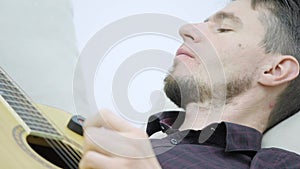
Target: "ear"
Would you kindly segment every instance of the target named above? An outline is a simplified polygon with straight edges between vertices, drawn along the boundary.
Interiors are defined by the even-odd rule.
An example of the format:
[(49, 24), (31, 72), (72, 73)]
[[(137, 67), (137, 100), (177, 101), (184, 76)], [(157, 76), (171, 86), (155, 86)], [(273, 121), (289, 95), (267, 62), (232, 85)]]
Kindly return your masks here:
[(258, 81), (261, 84), (265, 86), (275, 86), (280, 85), (284, 83), (288, 82), (294, 79), (298, 76), (299, 72), (299, 64), (297, 60), (292, 56), (286, 55), (282, 55), (280, 56), (273, 56), (276, 57), (276, 58), (273, 65), (271, 65), (262, 72)]

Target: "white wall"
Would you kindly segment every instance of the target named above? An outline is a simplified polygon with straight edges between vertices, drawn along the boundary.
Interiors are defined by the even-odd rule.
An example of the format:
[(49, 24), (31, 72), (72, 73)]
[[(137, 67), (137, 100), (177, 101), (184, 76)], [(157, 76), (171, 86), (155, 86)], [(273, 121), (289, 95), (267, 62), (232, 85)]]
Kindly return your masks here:
[(80, 50), (84, 47), (87, 41), (99, 30), (106, 25), (114, 21), (130, 15), (145, 13), (158, 13), (167, 14), (179, 17), (187, 21), (192, 22), (197, 22), (202, 21), (205, 19), (215, 11), (223, 7), (229, 0), (162, 0), (164, 1), (158, 0), (125, 0), (112, 0), (108, 1), (98, 0), (73, 0), (74, 12), (74, 22), (76, 30), (78, 41), (78, 45)]
[[(90, 95), (89, 97), (94, 97), (97, 103), (98, 108), (108, 108), (120, 114), (131, 121), (135, 124), (143, 124), (145, 119), (135, 119), (128, 113), (123, 112), (128, 110), (120, 109), (116, 100), (119, 97), (113, 96), (113, 83), (124, 83), (126, 90), (123, 94), (127, 96), (129, 102), (135, 111), (129, 113), (145, 112), (149, 111), (155, 102), (150, 103), (150, 97), (157, 97), (157, 92), (163, 88), (163, 80), (169, 67), (172, 65), (172, 61), (169, 61), (168, 65), (162, 69), (158, 69), (154, 66), (150, 67), (143, 67), (146, 69), (140, 69), (131, 77), (129, 81), (113, 81), (117, 75), (118, 69), (136, 53), (149, 50), (153, 53), (155, 49), (161, 51), (165, 51), (167, 54), (174, 55), (181, 42), (175, 37), (170, 37), (158, 34), (149, 34), (145, 33), (138, 36), (128, 37), (119, 42), (114, 44), (114, 47), (107, 52), (104, 58), (102, 55), (102, 60), (93, 58), (90, 62), (85, 59), (83, 68), (86, 73), (85, 76), (91, 76), (86, 79), (87, 88), (93, 88), (94, 96)], [(217, 10), (225, 6), (228, 0), (162, 0), (125, 0), (112, 0), (108, 1), (94, 0), (73, 0), (74, 6), (74, 20), (78, 43), (78, 47), (80, 51), (84, 51), (86, 45), (90, 39), (94, 37), (97, 32), (101, 32), (106, 27), (114, 24), (118, 20), (138, 14), (151, 13), (162, 14), (179, 18), (187, 22), (201, 22)], [(144, 20), (139, 24), (142, 26), (150, 23), (157, 24), (153, 19), (148, 21)], [(109, 36), (114, 36), (115, 32), (109, 33), (104, 35), (107, 41), (111, 40)], [(129, 31), (122, 27), (118, 27), (118, 32)], [(104, 45), (105, 41), (99, 39), (99, 48)], [(131, 65), (135, 67), (141, 64), (141, 61)], [(97, 72), (91, 66), (97, 64)], [(157, 65), (162, 60), (156, 59)], [(166, 27), (171, 26), (162, 24), (161, 27)], [(91, 55), (81, 56), (86, 58)]]

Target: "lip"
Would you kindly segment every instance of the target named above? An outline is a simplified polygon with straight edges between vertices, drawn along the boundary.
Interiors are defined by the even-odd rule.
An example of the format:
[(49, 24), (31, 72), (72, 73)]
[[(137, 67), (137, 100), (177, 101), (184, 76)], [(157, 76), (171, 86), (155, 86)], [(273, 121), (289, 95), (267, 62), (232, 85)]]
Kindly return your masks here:
[(176, 55), (176, 56), (183, 55), (188, 56), (190, 58), (194, 59), (195, 57), (193, 53), (187, 50), (182, 47), (181, 47), (177, 50)]

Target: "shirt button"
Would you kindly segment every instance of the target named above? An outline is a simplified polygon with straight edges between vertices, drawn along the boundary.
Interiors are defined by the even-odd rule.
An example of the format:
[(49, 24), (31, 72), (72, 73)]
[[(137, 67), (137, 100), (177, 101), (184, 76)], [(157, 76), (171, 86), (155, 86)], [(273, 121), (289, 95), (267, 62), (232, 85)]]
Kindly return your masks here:
[(177, 145), (178, 143), (178, 141), (177, 140), (173, 138), (173, 139), (170, 140), (170, 141), (173, 145)]

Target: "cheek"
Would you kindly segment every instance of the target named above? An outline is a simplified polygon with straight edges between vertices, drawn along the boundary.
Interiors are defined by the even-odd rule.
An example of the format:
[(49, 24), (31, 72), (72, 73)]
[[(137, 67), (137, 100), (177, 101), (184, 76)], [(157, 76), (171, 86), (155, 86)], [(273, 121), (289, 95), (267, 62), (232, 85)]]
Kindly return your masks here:
[[(237, 73), (242, 74), (240, 73), (246, 72), (251, 73), (256, 70), (258, 65), (259, 57), (260, 56), (256, 49), (250, 50), (252, 49), (248, 46), (241, 43), (236, 44), (232, 45), (222, 48), (225, 50), (220, 51), (220, 57), (225, 70), (225, 74), (232, 73), (236, 74)], [(236, 46), (233, 49), (232, 46)]]

